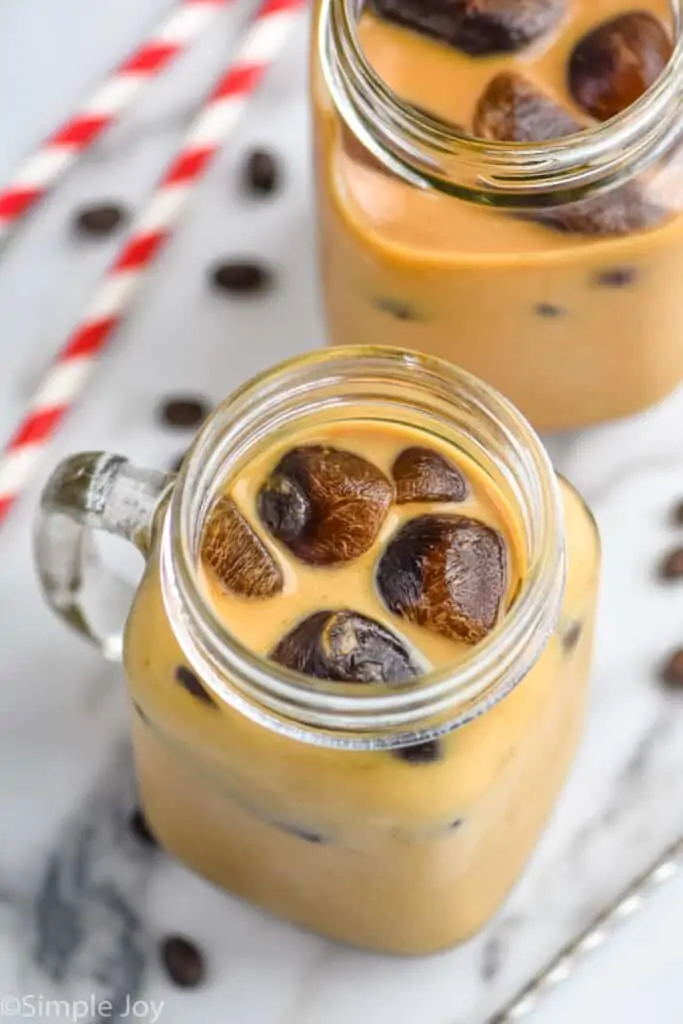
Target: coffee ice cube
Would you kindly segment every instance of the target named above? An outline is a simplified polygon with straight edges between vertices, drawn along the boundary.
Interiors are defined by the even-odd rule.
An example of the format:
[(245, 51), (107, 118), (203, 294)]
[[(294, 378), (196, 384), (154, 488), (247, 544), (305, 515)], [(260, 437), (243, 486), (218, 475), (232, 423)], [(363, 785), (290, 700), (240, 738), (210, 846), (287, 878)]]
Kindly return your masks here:
[(625, 110), (638, 99), (656, 82), (672, 55), (673, 47), (670, 35), (660, 21), (645, 11), (630, 11), (602, 23), (583, 36), (576, 45), (571, 55), (568, 72), (570, 91), (577, 105), (599, 121), (605, 121)]
[[(533, 83), (517, 72), (502, 72), (490, 82), (477, 104), (473, 124), (474, 133), (479, 137), (493, 141), (526, 143), (547, 142), (580, 132), (583, 126), (552, 98), (546, 95)], [(523, 212), (521, 216), (541, 223), (557, 231), (592, 236), (625, 235), (652, 226), (662, 218), (664, 212), (660, 206), (648, 199), (640, 182), (632, 181), (573, 202), (540, 207), (532, 212)]]
[(416, 502), (462, 502), (468, 496), (468, 486), (464, 476), (455, 463), (440, 453), (430, 448), (419, 446), (415, 446), (403, 450), (395, 460), (392, 469), (392, 475), (396, 489), (396, 503), (401, 504)]
[(309, 616), (292, 629), (278, 644), (269, 656), (284, 667), (303, 674), (326, 680), (368, 683), (395, 683), (406, 682), (419, 674), (420, 669), (401, 640), (387, 628), (373, 619), (352, 610), (345, 609), (336, 611), (323, 610)]
[(426, 514), (410, 520), (402, 526), (390, 541), (378, 564), (376, 578), (380, 596), (390, 611), (436, 633), (471, 644), (481, 641), (497, 623), (507, 583), (507, 554), (505, 542), (498, 531), (476, 519), (455, 514)]
[(474, 56), (518, 51), (543, 36), (557, 24), (566, 9), (566, 0), (373, 0), (373, 5), (379, 16), (398, 23)]
[(232, 498), (223, 495), (216, 503), (211, 510), (203, 529), (200, 550), (201, 559), (228, 592), (242, 597), (265, 598), (273, 596), (283, 589), (283, 574), (276, 561), (240, 511)]
[(311, 565), (335, 565), (355, 559), (368, 550), (375, 541), (394, 497), (393, 485), (378, 468), (364, 458), (349, 451), (318, 445), (309, 445), (292, 449), (280, 461), (264, 483), (258, 495), (258, 509), (261, 520), (275, 538), (283, 544), (300, 560)]
[(491, 80), (478, 101), (473, 118), (473, 133), (480, 138), (494, 141), (528, 143), (548, 141), (568, 136), (582, 130), (582, 125), (567, 111), (538, 88), (532, 81), (515, 71), (506, 71), (498, 74)]

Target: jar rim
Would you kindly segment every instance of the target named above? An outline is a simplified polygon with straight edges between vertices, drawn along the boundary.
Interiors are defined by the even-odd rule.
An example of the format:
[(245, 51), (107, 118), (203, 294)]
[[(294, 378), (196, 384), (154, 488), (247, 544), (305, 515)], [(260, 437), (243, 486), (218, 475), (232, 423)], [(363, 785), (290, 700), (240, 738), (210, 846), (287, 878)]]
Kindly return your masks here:
[[(530, 425), (514, 406), (483, 382), (446, 362), (407, 350), (379, 347), (349, 346), (320, 350), (290, 359), (251, 379), (225, 400), (200, 432), (179, 475), (164, 521), (161, 545), (161, 583), (167, 613), (186, 657), (217, 697), (270, 728), (314, 744), (352, 748), (403, 746), (442, 734), (483, 712), (517, 684), (541, 652), (557, 621), (564, 588), (564, 536), (559, 488), (547, 453)], [(354, 373), (366, 380), (410, 381), (411, 387), (439, 387), (453, 406), (466, 398), (502, 424), (506, 440), (512, 447), (522, 486), (528, 489), (534, 535), (526, 574), (519, 595), (498, 626), (457, 665), (427, 673), (406, 687), (366, 684), (359, 696), (358, 685), (329, 683), (295, 673), (246, 648), (219, 617), (205, 597), (197, 568), (198, 529), (226, 474), (226, 459), (234, 456), (249, 431), (266, 430), (280, 414), (277, 404), (291, 394), (293, 403), (314, 400), (315, 379), (330, 386), (345, 373), (353, 383)]]
[[(552, 195), (556, 204), (581, 197), (588, 190), (608, 189), (638, 174), (668, 149), (680, 121), (680, 100), (683, 93), (683, 0), (671, 0), (676, 38), (672, 55), (660, 76), (642, 96), (618, 115), (571, 135), (536, 143), (526, 143), (482, 140), (460, 131), (449, 121), (421, 109), (397, 95), (377, 73), (367, 59), (355, 28), (364, 0), (322, 0), (316, 45), (324, 78), (336, 108), (347, 125), (373, 155), (406, 181), (419, 187), (431, 187), (456, 197), (508, 205), (548, 205), (546, 197)], [(557, 198), (562, 191), (571, 194)]]

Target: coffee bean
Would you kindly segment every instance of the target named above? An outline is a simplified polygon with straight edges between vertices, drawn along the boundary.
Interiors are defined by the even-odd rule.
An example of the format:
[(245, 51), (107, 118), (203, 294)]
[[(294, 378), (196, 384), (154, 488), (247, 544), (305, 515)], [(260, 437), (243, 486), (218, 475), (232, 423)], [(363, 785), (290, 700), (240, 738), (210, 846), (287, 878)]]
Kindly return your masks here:
[(675, 525), (683, 526), (683, 500), (674, 506), (672, 514), (672, 520)]
[(683, 687), (683, 647), (673, 652), (663, 667), (661, 673), (661, 679), (665, 684), (674, 688)]
[(113, 232), (127, 220), (127, 215), (123, 207), (114, 203), (103, 203), (85, 207), (76, 214), (74, 225), (78, 233), (95, 237), (105, 237)]
[(173, 935), (165, 938), (160, 944), (160, 953), (161, 961), (171, 981), (181, 988), (195, 988), (204, 980), (206, 971), (203, 953), (194, 942), (182, 936)]
[(442, 745), (439, 740), (431, 740), (401, 748), (397, 748), (391, 752), (398, 758), (412, 765), (421, 765), (435, 762), (442, 759), (444, 754)]
[(234, 294), (247, 294), (265, 291), (272, 282), (272, 272), (262, 265), (255, 262), (243, 261), (225, 261), (214, 266), (211, 272), (211, 279), (214, 286), (218, 290)]
[(134, 836), (145, 845), (152, 847), (158, 847), (158, 843), (150, 828), (146, 818), (143, 812), (140, 808), (136, 808), (131, 815), (129, 821), (129, 828)]
[(382, 312), (387, 314), (400, 321), (411, 322), (419, 322), (422, 318), (418, 312), (408, 303), (402, 300), (389, 297), (377, 297), (372, 301), (376, 308)]
[(260, 195), (267, 195), (277, 190), (280, 180), (280, 170), (277, 159), (270, 151), (263, 149), (254, 149), (247, 157), (244, 169), (244, 181), (248, 190)]
[(159, 408), (159, 419), (167, 426), (183, 429), (198, 428), (208, 416), (210, 412), (209, 404), (203, 398), (191, 396), (177, 396), (166, 399)]
[(659, 574), (662, 579), (667, 580), (675, 580), (683, 577), (683, 548), (678, 547), (672, 550), (666, 555), (661, 564)]
[(217, 703), (193, 672), (184, 665), (180, 665), (176, 669), (175, 677), (177, 682), (191, 695), (204, 703), (213, 707), (218, 707)]
[(595, 282), (600, 287), (620, 289), (626, 287), (634, 282), (637, 276), (637, 270), (633, 267), (628, 266), (610, 268), (600, 272), (596, 275)]
[(561, 316), (566, 312), (562, 307), (548, 303), (540, 303), (535, 306), (535, 311), (538, 316), (546, 318), (556, 318)]

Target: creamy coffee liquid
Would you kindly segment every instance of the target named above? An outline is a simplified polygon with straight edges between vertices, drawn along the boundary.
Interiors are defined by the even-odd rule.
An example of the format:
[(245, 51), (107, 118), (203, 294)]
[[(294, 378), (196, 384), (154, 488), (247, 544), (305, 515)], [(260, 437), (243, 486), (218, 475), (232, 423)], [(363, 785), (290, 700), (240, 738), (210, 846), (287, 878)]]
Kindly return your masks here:
[[(246, 645), (259, 654), (268, 654), (297, 623), (322, 610), (346, 609), (360, 613), (403, 637), (424, 669), (455, 665), (472, 647), (457, 636), (447, 636), (391, 613), (382, 599), (377, 580), (377, 568), (385, 551), (404, 524), (425, 516), (469, 518), (490, 528), (499, 537), (505, 575), (496, 622), (501, 619), (519, 585), (523, 570), (522, 544), (512, 512), (500, 489), (462, 452), (417, 429), (371, 421), (351, 421), (301, 432), (253, 459), (224, 489), (281, 568), (283, 579), (282, 590), (269, 597), (245, 597), (230, 591), (204, 562), (204, 578), (212, 604), (227, 627)], [(392, 494), (375, 538), (360, 556), (335, 564), (315, 565), (296, 555), (270, 532), (258, 513), (259, 493), (279, 463), (293, 450), (308, 451), (312, 446), (343, 453), (350, 453), (376, 469)], [(464, 495), (456, 501), (418, 500), (400, 504), (394, 501), (392, 470), (401, 453), (416, 451), (441, 458), (462, 476)], [(349, 515), (365, 520), (367, 505), (361, 498), (357, 506), (350, 507)], [(342, 519), (330, 530), (341, 529)]]

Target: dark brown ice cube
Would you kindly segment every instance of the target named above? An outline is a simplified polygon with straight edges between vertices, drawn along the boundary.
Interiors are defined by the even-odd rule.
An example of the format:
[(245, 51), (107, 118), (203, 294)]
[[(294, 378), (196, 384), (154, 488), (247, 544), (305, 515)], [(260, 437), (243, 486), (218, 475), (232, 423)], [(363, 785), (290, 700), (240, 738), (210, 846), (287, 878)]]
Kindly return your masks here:
[(461, 502), (468, 496), (468, 487), (464, 476), (455, 463), (435, 450), (426, 447), (416, 446), (403, 450), (396, 459), (392, 468), (392, 475), (396, 489), (396, 500), (398, 504), (414, 502)]
[(348, 451), (324, 446), (312, 445), (294, 448), (283, 457), (263, 485), (258, 495), (258, 510), (262, 521), (272, 534), (303, 562), (313, 565), (332, 565), (347, 562), (360, 556), (373, 545), (394, 497), (394, 487), (380, 470), (364, 458)]
[(579, 234), (587, 236), (624, 236), (653, 226), (660, 222), (667, 212), (662, 207), (647, 198), (639, 182), (632, 181), (606, 192), (562, 206), (536, 211), (532, 218), (557, 231), (567, 234)]
[(373, 0), (373, 6), (381, 17), (398, 23), (474, 56), (518, 51), (553, 29), (565, 11), (566, 0)]
[(335, 681), (370, 683), (398, 683), (407, 681), (418, 675), (420, 670), (401, 640), (388, 629), (376, 621), (359, 613), (347, 609), (336, 611), (322, 611), (312, 614), (292, 629), (273, 650), (270, 657), (284, 667), (317, 678)]
[(283, 575), (275, 560), (230, 497), (224, 496), (214, 504), (204, 526), (201, 542), (201, 559), (229, 592), (243, 597), (264, 598), (273, 596), (281, 591), (283, 586)]
[(539, 90), (535, 84), (517, 72), (508, 71), (497, 74), (489, 83), (476, 105), (473, 122), (473, 132), (478, 137), (494, 141), (529, 143), (547, 141), (564, 137), (581, 131), (582, 125), (554, 100)]
[(454, 514), (428, 514), (412, 519), (402, 526), (389, 543), (377, 567), (377, 585), (382, 599), (389, 610), (439, 634), (473, 644), (483, 639), (496, 624), (506, 586), (507, 572), (506, 546), (502, 537), (496, 530), (476, 519)]
[[(474, 116), (473, 131), (479, 137), (494, 141), (527, 143), (546, 142), (571, 135), (581, 130), (583, 126), (557, 103), (538, 89), (535, 84), (516, 72), (502, 72), (491, 81), (479, 100)], [(524, 216), (563, 233), (573, 233), (590, 236), (625, 235), (651, 226), (661, 219), (664, 210), (647, 199), (640, 184), (633, 181), (596, 195), (567, 204), (541, 208)]]
[(569, 88), (577, 104), (590, 115), (600, 121), (606, 121), (627, 108), (642, 96), (659, 77), (672, 55), (673, 47), (670, 35), (660, 21), (645, 11), (631, 11), (602, 23), (581, 38), (572, 53), (569, 65)]

